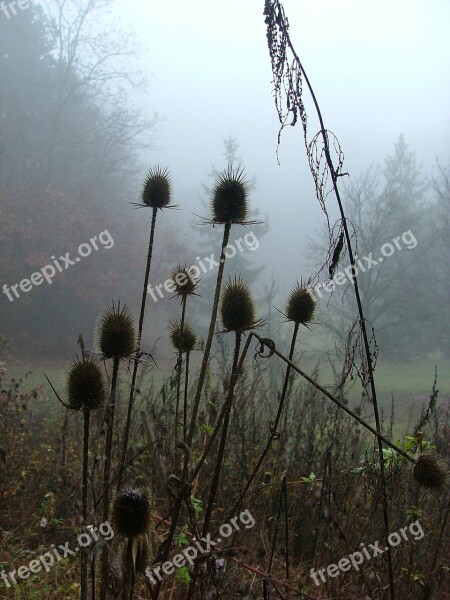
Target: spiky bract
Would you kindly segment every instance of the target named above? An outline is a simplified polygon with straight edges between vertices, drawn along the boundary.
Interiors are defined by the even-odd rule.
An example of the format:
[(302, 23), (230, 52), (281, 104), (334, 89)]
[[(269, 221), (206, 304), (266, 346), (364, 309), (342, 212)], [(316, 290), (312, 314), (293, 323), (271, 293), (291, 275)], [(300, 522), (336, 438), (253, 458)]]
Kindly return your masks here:
[(248, 191), (247, 184), (244, 173), (242, 169), (234, 170), (230, 165), (229, 168), (217, 176), (213, 190), (211, 206), (212, 208), (212, 218), (214, 222), (221, 223), (240, 223), (246, 220), (248, 212)]
[(145, 534), (149, 529), (151, 519), (150, 502), (147, 492), (142, 488), (123, 488), (117, 495), (114, 502), (113, 511), (113, 518), (114, 528), (119, 534), (129, 538)]
[(168, 168), (167, 167), (163, 168), (158, 165), (157, 166), (149, 169), (143, 183), (142, 192), (142, 200), (145, 205), (149, 207), (162, 209), (170, 204), (171, 196), (171, 181)]
[(228, 331), (242, 332), (253, 327), (256, 321), (256, 313), (254, 303), (248, 285), (239, 277), (234, 277), (234, 279), (229, 278), (223, 289), (221, 301), (221, 318), (224, 329)]
[(194, 294), (197, 284), (193, 275), (189, 270), (187, 266), (178, 265), (172, 270), (171, 277), (175, 287), (175, 294), (183, 298)]
[(297, 283), (289, 295), (286, 310), (286, 317), (291, 321), (298, 324), (306, 324), (312, 321), (315, 311), (316, 303), (312, 295), (305, 286), (297, 282)]
[(424, 487), (437, 490), (442, 490), (448, 484), (449, 476), (447, 464), (443, 460), (433, 453), (425, 453), (420, 455), (413, 470), (413, 477), (418, 483)]
[(136, 335), (135, 331), (134, 320), (129, 310), (125, 305), (121, 309), (120, 302), (116, 304), (113, 302), (112, 306), (103, 312), (100, 318), (98, 328), (98, 345), (99, 349), (105, 358), (123, 358), (128, 357), (136, 350)]
[(89, 357), (77, 358), (73, 362), (69, 370), (67, 382), (68, 392), (68, 407), (74, 410), (93, 410), (103, 405), (106, 398), (106, 392), (102, 370), (95, 359)]
[(152, 559), (150, 552), (148, 537), (147, 535), (143, 535), (127, 539), (122, 551), (122, 563), (127, 566), (129, 562), (135, 573), (144, 573), (149, 564)]
[(186, 323), (183, 324), (183, 330), (181, 327), (181, 323), (177, 320), (169, 324), (171, 342), (177, 351), (184, 353), (190, 352), (194, 349), (196, 341), (196, 336), (194, 330)]

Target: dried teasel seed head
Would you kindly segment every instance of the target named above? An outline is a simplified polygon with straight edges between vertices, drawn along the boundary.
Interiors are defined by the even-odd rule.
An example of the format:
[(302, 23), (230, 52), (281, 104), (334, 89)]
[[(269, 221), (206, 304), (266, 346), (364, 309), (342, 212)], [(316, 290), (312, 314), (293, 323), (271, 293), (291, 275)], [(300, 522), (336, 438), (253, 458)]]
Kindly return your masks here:
[(186, 265), (184, 266), (178, 265), (172, 270), (171, 274), (171, 278), (174, 284), (175, 288), (175, 294), (183, 298), (194, 294), (197, 286), (197, 283), (192, 273)]
[(169, 324), (170, 335), (170, 339), (172, 344), (178, 352), (190, 352), (194, 349), (196, 342), (196, 335), (193, 329), (185, 322), (183, 325), (183, 330), (182, 330), (180, 321), (174, 321)]
[(156, 167), (150, 168), (145, 177), (142, 189), (142, 200), (145, 205), (149, 207), (162, 209), (170, 204), (171, 196), (171, 181), (168, 168), (161, 168), (158, 164)]
[(74, 410), (92, 410), (98, 408), (104, 404), (106, 397), (106, 391), (104, 381), (103, 373), (96, 360), (90, 357), (77, 358), (73, 362), (69, 370), (67, 379), (68, 395), (68, 407)]
[(111, 307), (104, 311), (100, 318), (98, 328), (98, 348), (105, 358), (125, 358), (130, 356), (136, 349), (136, 335), (135, 331), (134, 320), (129, 310), (126, 306), (120, 307), (120, 301), (116, 304), (113, 302)]
[(211, 204), (212, 209), (213, 221), (219, 223), (239, 223), (245, 221), (248, 213), (248, 188), (243, 169), (234, 170), (230, 165), (228, 169), (219, 174), (214, 185)]
[(150, 501), (147, 493), (144, 488), (123, 488), (117, 495), (115, 499), (112, 512), (114, 528), (120, 535), (130, 538), (142, 535), (148, 532), (151, 520)]
[(307, 287), (298, 282), (289, 295), (286, 310), (286, 315), (287, 319), (297, 324), (306, 324), (312, 321), (315, 312), (316, 302), (312, 295), (307, 288)]
[(229, 278), (222, 291), (221, 304), (221, 318), (223, 326), (226, 331), (231, 331), (240, 332), (252, 328), (256, 322), (256, 316), (254, 303), (248, 285), (239, 277), (233, 279)]
[(447, 486), (449, 478), (449, 474), (447, 464), (443, 460), (433, 453), (425, 453), (420, 455), (413, 469), (413, 477), (422, 486), (430, 489), (441, 490)]

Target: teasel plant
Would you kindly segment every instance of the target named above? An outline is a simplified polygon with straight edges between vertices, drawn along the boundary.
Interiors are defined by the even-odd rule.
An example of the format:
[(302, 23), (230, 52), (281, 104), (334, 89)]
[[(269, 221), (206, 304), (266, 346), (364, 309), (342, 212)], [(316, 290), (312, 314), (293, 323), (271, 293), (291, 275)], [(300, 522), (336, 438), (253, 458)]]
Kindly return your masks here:
[[(243, 333), (263, 325), (264, 321), (257, 319), (255, 305), (249, 288), (246, 282), (240, 277), (229, 278), (224, 288), (221, 296), (220, 313), (224, 333), (233, 332), (235, 336), (233, 359), (232, 366), (225, 403), (215, 428), (216, 434), (221, 426), (221, 434), (208, 501), (206, 507), (202, 531), (203, 536), (207, 534), (219, 484), (220, 476), (225, 455), (226, 443), (234, 394), (235, 385), (237, 380), (241, 341)], [(187, 598), (189, 600), (193, 597), (196, 580), (196, 566), (194, 570)], [(214, 439), (214, 433), (211, 438)]]
[(133, 366), (126, 421), (122, 438), (122, 450), (119, 468), (117, 489), (122, 485), (126, 459), (133, 407), (135, 397), (137, 376), (140, 360), (143, 355), (141, 349), (142, 333), (145, 313), (148, 285), (153, 253), (157, 213), (165, 209), (173, 209), (177, 207), (171, 204), (171, 179), (168, 167), (157, 166), (150, 168), (145, 177), (141, 192), (141, 202), (131, 204), (137, 209), (148, 208), (152, 210), (149, 241), (140, 311), (138, 324), (137, 341)]
[[(90, 426), (90, 417), (91, 411), (100, 408), (105, 403), (106, 395), (103, 374), (96, 359), (92, 357), (76, 358), (68, 372), (68, 392), (69, 408), (73, 410), (83, 410), (84, 421), (82, 483), (82, 512), (83, 528), (86, 527), (88, 518), (87, 501), (88, 479), (88, 461)], [(88, 568), (87, 561), (87, 549), (83, 548), (81, 552), (81, 568), (80, 599), (82, 600), (87, 597), (87, 572)]]
[(188, 446), (191, 446), (195, 431), (196, 423), (203, 387), (208, 366), (211, 348), (216, 325), (220, 295), (226, 258), (226, 250), (232, 225), (240, 225), (257, 224), (257, 221), (248, 221), (249, 210), (248, 203), (248, 183), (243, 168), (234, 169), (230, 164), (227, 169), (217, 175), (212, 191), (211, 206), (212, 219), (204, 219), (203, 224), (224, 225), (224, 230), (221, 247), (221, 251), (210, 323), (205, 345), (193, 407), (187, 441)]
[(194, 331), (190, 327), (185, 325), (185, 318), (187, 298), (191, 296), (198, 295), (195, 291), (198, 283), (194, 278), (192, 272), (185, 266), (179, 265), (172, 270), (171, 277), (175, 291), (175, 297), (179, 297), (181, 302), (181, 320), (169, 324), (170, 338), (172, 344), (178, 353), (176, 366), (177, 382), (174, 435), (175, 441), (175, 447), (177, 447), (178, 441), (179, 412), (180, 402), (181, 380), (181, 375), (183, 363), (182, 358), (183, 353), (186, 354), (185, 377), (185, 384), (183, 410), (183, 442), (186, 443), (187, 439), (187, 399), (188, 385), (189, 363), (190, 352), (195, 348), (196, 338)]
[[(186, 447), (191, 448), (195, 432), (198, 413), (215, 331), (226, 256), (226, 248), (228, 244), (232, 225), (238, 224), (243, 225), (257, 223), (247, 220), (249, 215), (248, 198), (248, 183), (243, 168), (234, 169), (230, 164), (227, 169), (217, 175), (212, 191), (211, 204), (211, 218), (203, 220), (202, 224), (224, 225), (224, 229), (213, 303), (208, 333), (205, 344), (193, 406), (188, 430)], [(163, 560), (167, 559), (172, 537), (175, 531), (174, 526), (177, 520), (182, 505), (179, 501), (172, 512), (170, 529), (168, 539), (167, 548), (164, 554)], [(157, 582), (155, 597), (159, 597), (162, 582)], [(186, 476), (186, 467), (183, 476), (183, 481)]]
[[(381, 435), (381, 422), (374, 373), (375, 364), (370, 345), (371, 339), (368, 332), (370, 325), (364, 314), (359, 286), (356, 275), (357, 271), (348, 220), (344, 210), (339, 188), (339, 178), (349, 174), (343, 171), (344, 156), (337, 137), (326, 128), (319, 104), (310, 80), (290, 38), (289, 31), (289, 23), (280, 0), (265, 0), (264, 15), (267, 32), (267, 40), (272, 69), (274, 86), (273, 95), (280, 124), (278, 135), (278, 145), (280, 144), (281, 132), (289, 124), (296, 125), (300, 120), (310, 169), (315, 185), (317, 199), (326, 218), (329, 232), (330, 226), (326, 203), (329, 193), (333, 192), (339, 210), (342, 228), (338, 241), (331, 244), (338, 255), (345, 245), (352, 271), (352, 281), (357, 307), (359, 325), (362, 343), (362, 360), (366, 363), (363, 370), (367, 372), (367, 381), (361, 378), (363, 386), (370, 389), (370, 395), (374, 413), (376, 431)], [(388, 539), (390, 529), (386, 469), (381, 438), (378, 434), (377, 440), (381, 479), (383, 510), (384, 539), (386, 543), (389, 587), (390, 600), (395, 600), (395, 590), (392, 554)], [(307, 134), (308, 118), (303, 96), (304, 89), (309, 91), (319, 123), (320, 129), (309, 143)], [(331, 275), (340, 258), (333, 253), (329, 270)], [(327, 185), (331, 179), (331, 190)]]
[[(116, 304), (113, 300), (111, 308), (106, 309), (100, 317), (97, 329), (97, 341), (98, 349), (104, 360), (112, 359), (113, 363), (109, 399), (105, 414), (106, 435), (103, 480), (102, 512), (103, 522), (107, 522), (109, 517), (111, 489), (111, 475), (112, 449), (115, 409), (117, 391), (119, 364), (122, 359), (129, 359), (135, 351), (136, 345), (136, 337), (134, 320), (129, 310), (125, 305), (121, 308), (119, 300)], [(106, 600), (107, 592), (107, 582), (109, 573), (107, 548), (104, 549), (103, 556), (102, 581), (100, 596), (101, 600)]]
[(170, 322), (169, 327), (170, 339), (173, 346), (178, 353), (177, 363), (176, 367), (177, 373), (177, 392), (175, 416), (175, 444), (177, 448), (179, 442), (178, 437), (179, 413), (182, 365), (182, 355), (186, 354), (185, 367), (184, 365), (185, 375), (183, 401), (183, 442), (186, 443), (187, 427), (187, 403), (189, 380), (189, 365), (190, 353), (195, 349), (196, 339), (196, 335), (193, 329), (184, 321), (177, 321)]
[(112, 516), (112, 522), (115, 533), (125, 538), (122, 555), (122, 562), (124, 570), (124, 583), (122, 596), (123, 600), (133, 600), (135, 583), (137, 573), (144, 573), (151, 555), (150, 548), (149, 533), (152, 525), (150, 496), (148, 490), (142, 487), (126, 487), (116, 493), (113, 505)]
[(439, 492), (443, 491), (449, 485), (449, 471), (447, 463), (435, 453), (427, 450), (423, 452), (420, 451), (413, 469), (413, 479), (422, 487), (431, 490)]
[[(69, 410), (83, 411), (83, 450), (82, 473), (82, 528), (85, 529), (88, 521), (88, 466), (89, 454), (90, 420), (91, 411), (98, 409), (103, 406), (106, 400), (106, 388), (102, 371), (98, 363), (98, 359), (83, 352), (82, 358), (75, 358), (68, 372), (67, 379), (67, 389), (68, 403), (64, 402), (59, 396), (48, 377), (44, 374), (59, 401)], [(88, 583), (87, 571), (88, 567), (88, 548), (82, 548), (80, 557), (81, 561), (80, 584), (80, 600), (87, 599)]]
[[(300, 326), (309, 327), (313, 320), (316, 312), (316, 300), (308, 288), (309, 281), (305, 284), (301, 281), (296, 283), (289, 295), (284, 313), (280, 311), (287, 321), (293, 324), (293, 328), (288, 359), (291, 363), (293, 361), (295, 348), (298, 336)], [(289, 387), (289, 382), (291, 374), (291, 365), (287, 363), (282, 390), (279, 399), (277, 412), (274, 420), (270, 425), (270, 434), (263, 450), (245, 486), (233, 508), (232, 512), (238, 510), (251, 485), (258, 473), (271, 447), (274, 440), (280, 437), (278, 430)], [(285, 413), (289, 409), (286, 405)]]

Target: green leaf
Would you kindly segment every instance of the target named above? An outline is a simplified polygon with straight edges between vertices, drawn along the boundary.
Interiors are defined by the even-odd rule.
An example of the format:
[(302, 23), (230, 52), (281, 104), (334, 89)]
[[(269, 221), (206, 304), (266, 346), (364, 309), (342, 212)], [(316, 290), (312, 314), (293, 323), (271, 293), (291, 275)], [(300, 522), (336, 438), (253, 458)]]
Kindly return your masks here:
[(188, 569), (186, 566), (182, 566), (176, 570), (176, 579), (177, 581), (186, 585), (189, 585), (191, 580), (190, 574)]

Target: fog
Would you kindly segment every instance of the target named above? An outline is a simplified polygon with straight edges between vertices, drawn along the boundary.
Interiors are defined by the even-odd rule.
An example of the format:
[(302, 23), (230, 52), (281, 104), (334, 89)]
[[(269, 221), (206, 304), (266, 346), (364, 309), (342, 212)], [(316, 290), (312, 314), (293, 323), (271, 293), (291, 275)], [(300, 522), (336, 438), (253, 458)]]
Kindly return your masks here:
[[(163, 284), (176, 262), (193, 261), (217, 251), (222, 230), (209, 227), (206, 237), (197, 225), (210, 216), (209, 194), (214, 174), (226, 168), (225, 139), (237, 142), (236, 155), (251, 182), (250, 205), (258, 224), (233, 229), (232, 241), (248, 233), (259, 240), (258, 246), (244, 253), (247, 263), (229, 261), (228, 271), (261, 267), (251, 283), (260, 301), (282, 307), (295, 282), (317, 276), (318, 267), (328, 267), (338, 242), (339, 214), (332, 194), (326, 200), (333, 236), (326, 241), (326, 219), (317, 200), (300, 124), (285, 127), (277, 144), (280, 125), (274, 101), (272, 75), (262, 1), (228, 2), (142, 0), (131, 3), (122, 0), (90, 2), (50, 0), (15, 8), (7, 3), (0, 10), (2, 88), (0, 96), (0, 182), (2, 186), (2, 286), (2, 316), (8, 336), (19, 328), (21, 343), (36, 345), (43, 333), (54, 353), (59, 333), (65, 350), (80, 331), (90, 330), (101, 306), (112, 297), (120, 297), (138, 312), (147, 244), (148, 214), (132, 212), (130, 203), (139, 203), (145, 170), (158, 164), (170, 169), (173, 203), (179, 210), (161, 211), (157, 231), (162, 246), (157, 249), (149, 283)], [(386, 322), (386, 305), (401, 294), (422, 304), (410, 307), (409, 319), (419, 322), (430, 353), (450, 347), (448, 334), (438, 326), (447, 303), (447, 233), (443, 227), (449, 207), (450, 121), (447, 114), (450, 84), (449, 3), (443, 0), (424, 2), (298, 1), (286, 0), (283, 5), (290, 24), (290, 37), (316, 95), (327, 128), (338, 137), (345, 158), (339, 183), (352, 229), (360, 234), (359, 254), (375, 252), (385, 243), (393, 245), (397, 258), (390, 260), (391, 298), (373, 296), (372, 277), (362, 278), (366, 301), (382, 331), (398, 327), (404, 300), (395, 303), (398, 313)], [(24, 283), (21, 296), (8, 292), (48, 262), (103, 232), (114, 242), (107, 254), (91, 248), (91, 257), (65, 275), (58, 269), (47, 285)], [(308, 118), (308, 143), (321, 127), (306, 87), (304, 97)], [(215, 273), (202, 273), (211, 289), (203, 294), (197, 318), (208, 313)], [(176, 315), (177, 306), (166, 297), (162, 314), (155, 320), (162, 336), (167, 318)], [(408, 231), (417, 238), (417, 250), (409, 254), (393, 243)], [(79, 39), (70, 21), (88, 7)], [(61, 38), (56, 37), (58, 8), (66, 11)], [(272, 276), (275, 280), (274, 299), (265, 298)], [(136, 70), (148, 81), (147, 87), (139, 85)], [(329, 303), (319, 319), (324, 324)], [(437, 295), (430, 298), (437, 278)], [(427, 311), (421, 322), (414, 316)], [(404, 212), (390, 216), (400, 206)]]
[[(302, 262), (307, 237), (313, 237), (323, 222), (309, 171), (300, 127), (287, 128), (282, 135), (278, 163), (276, 154), (279, 125), (272, 96), (272, 76), (267, 46), (262, 3), (255, 0), (219, 2), (148, 1), (133, 3), (133, 8), (124, 0), (116, 5), (122, 24), (133, 28), (148, 50), (142, 57), (145, 71), (152, 79), (145, 102), (165, 120), (159, 124), (157, 148), (147, 159), (170, 165), (177, 201), (184, 208), (198, 213), (201, 188), (212, 163), (220, 170), (225, 166), (222, 140), (229, 135), (236, 136), (240, 144), (239, 151), (248, 174), (256, 177), (257, 187), (250, 200), (268, 219), (270, 229), (258, 253), (259, 260), (288, 280), (307, 275), (307, 266)], [(450, 20), (450, 5), (443, 0), (431, 3), (403, 1), (370, 3), (357, 0), (311, 2), (288, 0), (283, 4), (289, 20), (291, 38), (314, 88), (327, 127), (337, 135), (345, 155), (344, 170), (354, 177), (374, 163), (382, 163), (401, 133), (414, 152), (426, 175), (431, 175), (436, 156), (446, 163), (450, 154), (450, 124), (448, 106), (450, 50), (447, 25)], [(309, 129), (311, 138), (319, 129), (311, 108)]]

